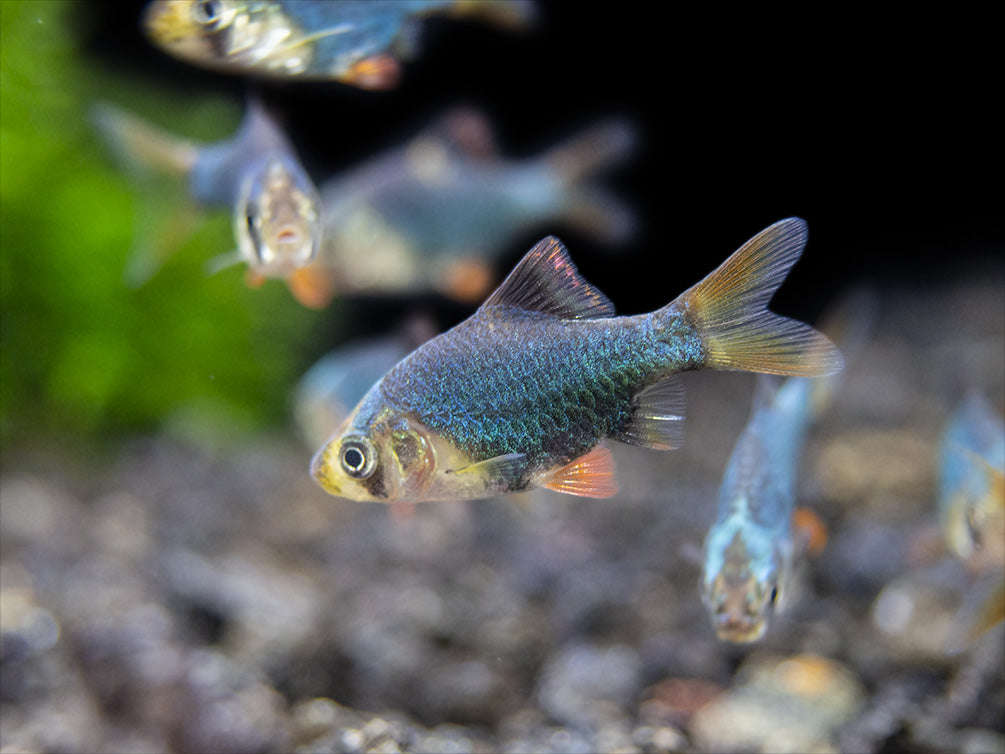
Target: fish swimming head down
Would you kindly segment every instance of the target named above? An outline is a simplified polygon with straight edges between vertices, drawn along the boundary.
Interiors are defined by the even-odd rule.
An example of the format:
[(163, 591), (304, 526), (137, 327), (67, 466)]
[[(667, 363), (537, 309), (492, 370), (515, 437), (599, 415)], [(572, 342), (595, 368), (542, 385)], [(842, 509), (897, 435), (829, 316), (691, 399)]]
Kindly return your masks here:
[(234, 228), (242, 258), (254, 272), (265, 277), (287, 277), (296, 270), (308, 266), (317, 259), (321, 243), (322, 229), (319, 207), (321, 202), (314, 184), (298, 166), (279, 155), (271, 155), (264, 159), (258, 169), (249, 172), (240, 189), (234, 213)]
[(716, 634), (721, 640), (742, 643), (758, 641), (765, 633), (772, 613), (780, 605), (791, 559), (791, 549), (785, 545), (792, 537), (779, 537), (756, 527), (727, 525), (713, 527), (706, 541), (706, 566), (702, 583), (702, 599), (710, 615)]

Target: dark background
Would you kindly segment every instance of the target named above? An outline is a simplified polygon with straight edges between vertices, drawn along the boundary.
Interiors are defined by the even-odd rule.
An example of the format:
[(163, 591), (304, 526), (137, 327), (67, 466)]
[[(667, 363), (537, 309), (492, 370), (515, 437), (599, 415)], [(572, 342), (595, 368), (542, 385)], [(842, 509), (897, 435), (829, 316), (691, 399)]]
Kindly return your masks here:
[[(776, 310), (812, 319), (843, 287), (863, 279), (909, 285), (941, 279), (970, 262), (1003, 251), (1001, 119), (993, 114), (1001, 100), (1000, 60), (994, 60), (989, 17), (913, 9), (908, 15), (841, 12), (734, 11), (715, 4), (704, 10), (647, 2), (607, 4), (539, 0), (540, 22), (535, 32), (514, 35), (473, 21), (427, 19), (420, 37), (420, 56), (406, 65), (401, 86), (390, 92), (364, 92), (336, 83), (265, 83), (263, 96), (286, 115), (288, 127), (307, 165), (319, 180), (411, 135), (441, 109), (460, 102), (480, 105), (492, 117), (504, 154), (529, 157), (596, 118), (615, 113), (628, 115), (641, 131), (635, 159), (607, 179), (636, 206), (642, 224), (636, 242), (614, 255), (564, 226), (546, 229), (563, 237), (584, 274), (599, 285), (625, 314), (654, 309), (702, 276), (751, 235), (781, 218), (797, 214), (809, 221), (810, 239), (806, 254), (776, 298)], [(178, 63), (146, 43), (137, 26), (143, 2), (102, 2), (80, 3), (78, 23), (85, 54), (161, 85), (240, 96), (244, 81)], [(536, 239), (507, 252), (507, 268)]]

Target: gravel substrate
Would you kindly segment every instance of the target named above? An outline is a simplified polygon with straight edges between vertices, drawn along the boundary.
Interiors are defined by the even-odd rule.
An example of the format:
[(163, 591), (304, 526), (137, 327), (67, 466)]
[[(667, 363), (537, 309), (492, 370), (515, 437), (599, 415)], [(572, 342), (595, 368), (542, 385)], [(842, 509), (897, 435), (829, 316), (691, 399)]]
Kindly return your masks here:
[(936, 447), (943, 423), (965, 387), (976, 386), (1000, 409), (1005, 399), (1005, 294), (1000, 266), (936, 288), (882, 291), (874, 336), (853, 364), (834, 405), (810, 431), (799, 500), (827, 522), (831, 539), (820, 556), (799, 564), (788, 603), (759, 644), (733, 647), (716, 641), (698, 595), (700, 549), (726, 458), (747, 415), (754, 379), (744, 374), (689, 374), (686, 446), (672, 454), (614, 445), (622, 493), (612, 500), (577, 499), (542, 491), (500, 500), (419, 505), (411, 516), (330, 498), (314, 486), (306, 471), (311, 452), (291, 436), (261, 437), (225, 451), (198, 448), (167, 434), (132, 440), (111, 453), (75, 448), (5, 449), (0, 490), (2, 509), (0, 603), (0, 752), (404, 752), (1005, 751), (1005, 678), (1002, 625), (957, 653), (946, 652), (946, 641), (964, 596), (986, 579), (939, 550), (935, 533)]

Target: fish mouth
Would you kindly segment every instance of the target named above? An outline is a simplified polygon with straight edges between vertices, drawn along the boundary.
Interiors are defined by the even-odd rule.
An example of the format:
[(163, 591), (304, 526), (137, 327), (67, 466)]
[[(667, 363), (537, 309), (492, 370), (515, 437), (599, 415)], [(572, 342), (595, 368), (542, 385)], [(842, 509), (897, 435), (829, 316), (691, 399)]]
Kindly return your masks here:
[(151, 2), (147, 6), (141, 20), (141, 24), (149, 36), (162, 45), (167, 46), (176, 53), (190, 57), (197, 57), (198, 47), (192, 32), (194, 26), (187, 7), (183, 3), (163, 2)]
[(275, 239), (277, 245), (284, 246), (292, 246), (301, 244), (303, 236), (300, 231), (295, 228), (286, 226), (280, 229), (277, 233)]
[(327, 465), (325, 461), (327, 446), (320, 449), (313, 457), (310, 464), (310, 473), (315, 482), (325, 491), (335, 496), (340, 496), (341, 492), (339, 486), (327, 475)]
[(715, 616), (714, 627), (717, 637), (722, 640), (738, 643), (749, 643), (759, 640), (766, 632), (767, 622), (762, 618), (750, 616), (738, 616), (725, 614)]

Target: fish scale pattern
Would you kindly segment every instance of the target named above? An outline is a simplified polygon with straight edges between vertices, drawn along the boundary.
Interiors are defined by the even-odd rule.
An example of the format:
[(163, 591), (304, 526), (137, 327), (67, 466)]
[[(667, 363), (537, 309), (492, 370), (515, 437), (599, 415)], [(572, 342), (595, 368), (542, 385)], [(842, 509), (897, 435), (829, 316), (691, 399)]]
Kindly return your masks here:
[(630, 419), (634, 394), (674, 370), (673, 345), (650, 336), (650, 315), (592, 320), (564, 320), (532, 312), (493, 318), (493, 312), (480, 311), (474, 317), (419, 349), (384, 378), (382, 395), (399, 411), (415, 414), (423, 424), (453, 441), (474, 462), (510, 453), (526, 453), (531, 472), (577, 458), (590, 450), (600, 437), (617, 435)]

